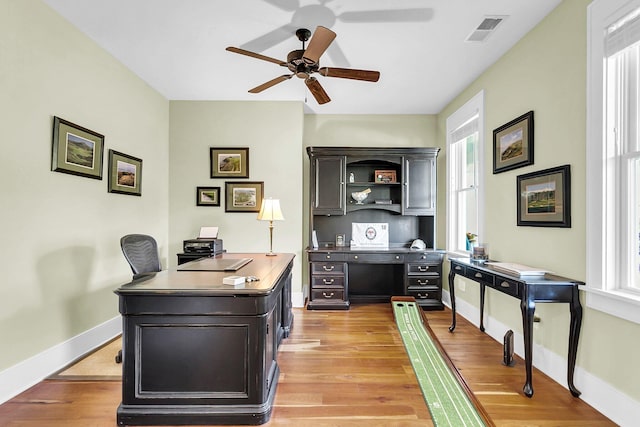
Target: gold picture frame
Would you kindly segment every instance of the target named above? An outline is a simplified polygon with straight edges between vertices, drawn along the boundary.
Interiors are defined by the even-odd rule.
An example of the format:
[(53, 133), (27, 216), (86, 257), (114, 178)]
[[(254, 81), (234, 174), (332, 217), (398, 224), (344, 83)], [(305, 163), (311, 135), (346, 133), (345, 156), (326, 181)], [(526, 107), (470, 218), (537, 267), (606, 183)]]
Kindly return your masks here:
[(210, 178), (229, 178), (233, 179), (242, 178), (249, 178), (249, 148), (244, 147), (240, 148), (236, 147), (210, 147)]

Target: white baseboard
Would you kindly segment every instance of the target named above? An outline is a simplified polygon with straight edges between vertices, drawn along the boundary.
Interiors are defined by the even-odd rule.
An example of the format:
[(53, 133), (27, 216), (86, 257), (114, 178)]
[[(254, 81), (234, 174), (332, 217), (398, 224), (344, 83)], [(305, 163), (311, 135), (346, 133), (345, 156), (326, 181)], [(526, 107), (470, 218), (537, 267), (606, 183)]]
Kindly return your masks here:
[(122, 328), (121, 316), (117, 316), (95, 327), (44, 351), (5, 370), (0, 373), (0, 404), (5, 402), (63, 368), (90, 351), (121, 334)]
[[(577, 365), (574, 374), (574, 383), (577, 389), (582, 392), (580, 398), (617, 424), (622, 427), (638, 425), (637, 421), (640, 417), (640, 403)], [(567, 359), (562, 357), (540, 345), (533, 344), (533, 366), (543, 372), (568, 390), (567, 381)], [(485, 315), (484, 324), (486, 333), (497, 341), (502, 344), (504, 335), (510, 328), (494, 318)], [(456, 299), (456, 314), (460, 315), (475, 325), (479, 327), (479, 309), (461, 299)], [(524, 359), (524, 340), (522, 334), (514, 332), (514, 352)], [(447, 291), (443, 291), (443, 301), (450, 308), (450, 295)]]
[(302, 292), (292, 292), (292, 306), (298, 308), (303, 308), (305, 305), (305, 300), (304, 293)]

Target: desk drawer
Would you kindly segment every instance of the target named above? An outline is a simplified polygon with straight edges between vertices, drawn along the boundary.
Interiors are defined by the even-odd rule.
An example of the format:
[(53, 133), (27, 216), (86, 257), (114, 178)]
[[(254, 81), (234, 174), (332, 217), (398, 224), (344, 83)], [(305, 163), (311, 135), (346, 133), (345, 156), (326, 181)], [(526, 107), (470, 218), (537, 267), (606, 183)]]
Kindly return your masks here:
[(452, 264), (451, 267), (454, 272), (455, 270), (455, 273), (461, 275), (465, 275), (465, 267), (461, 265), (456, 265)]
[(495, 284), (489, 286), (495, 289), (507, 294), (518, 298), (521, 296), (519, 291), (520, 287), (518, 282), (511, 281), (509, 280), (496, 277)]
[(442, 264), (443, 254), (438, 252), (428, 252), (426, 253), (410, 253), (404, 254), (404, 258), (405, 262), (423, 262), (437, 264)]
[(421, 289), (416, 289), (408, 288), (408, 295), (414, 297), (417, 301), (427, 299), (441, 300), (441, 293), (440, 289), (425, 290)]
[(311, 289), (311, 298), (314, 302), (323, 300), (332, 301), (340, 301), (344, 300), (344, 290), (340, 289)]
[(477, 270), (471, 267), (466, 267), (465, 269), (464, 276), (478, 282), (482, 282), (490, 286), (493, 286), (493, 275), (485, 273), (479, 270)]
[(316, 289), (317, 288), (344, 288), (344, 283), (345, 279), (344, 276), (319, 275), (314, 275), (311, 280), (312, 288)]
[(428, 276), (408, 276), (408, 288), (414, 287), (433, 286), (440, 286), (440, 278), (438, 277)]
[(441, 270), (441, 265), (439, 264), (435, 265), (431, 264), (419, 263), (407, 263), (407, 274), (431, 274), (440, 276)]
[(325, 253), (309, 253), (309, 261), (345, 261), (346, 257), (344, 253), (323, 252)]
[(337, 262), (311, 262), (311, 274), (332, 274), (337, 275), (344, 274), (346, 270), (346, 264)]
[(358, 253), (356, 254), (348, 254), (347, 257), (348, 262), (363, 263), (376, 263), (385, 264), (402, 263), (404, 262), (404, 258), (403, 254), (395, 254), (373, 253), (369, 254), (365, 253)]

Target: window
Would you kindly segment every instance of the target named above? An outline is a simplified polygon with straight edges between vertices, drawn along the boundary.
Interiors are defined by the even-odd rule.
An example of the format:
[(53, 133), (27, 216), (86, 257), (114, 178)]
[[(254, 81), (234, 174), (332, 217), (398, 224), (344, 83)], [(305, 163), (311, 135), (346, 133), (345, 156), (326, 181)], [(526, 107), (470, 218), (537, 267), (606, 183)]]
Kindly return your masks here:
[(482, 235), (482, 195), (483, 187), (481, 183), (482, 178), (483, 116), (483, 92), (481, 91), (447, 119), (447, 251), (455, 253), (464, 254), (470, 250), (469, 237), (478, 242)]
[(587, 292), (587, 306), (639, 323), (640, 293), (640, 142), (639, 138), (640, 90), (640, 0), (596, 0), (589, 7), (588, 38), (587, 149)]

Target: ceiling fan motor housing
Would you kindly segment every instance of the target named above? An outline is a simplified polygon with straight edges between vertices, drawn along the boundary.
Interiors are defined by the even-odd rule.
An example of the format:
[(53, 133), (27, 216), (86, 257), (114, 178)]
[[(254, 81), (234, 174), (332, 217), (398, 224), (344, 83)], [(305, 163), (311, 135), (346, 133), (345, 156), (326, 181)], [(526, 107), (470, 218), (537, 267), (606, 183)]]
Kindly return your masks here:
[(313, 64), (309, 64), (303, 60), (303, 55), (306, 50), (295, 50), (290, 52), (287, 56), (287, 65), (288, 69), (292, 72), (298, 77), (302, 79), (306, 79), (311, 73), (318, 71), (319, 67), (317, 63)]

